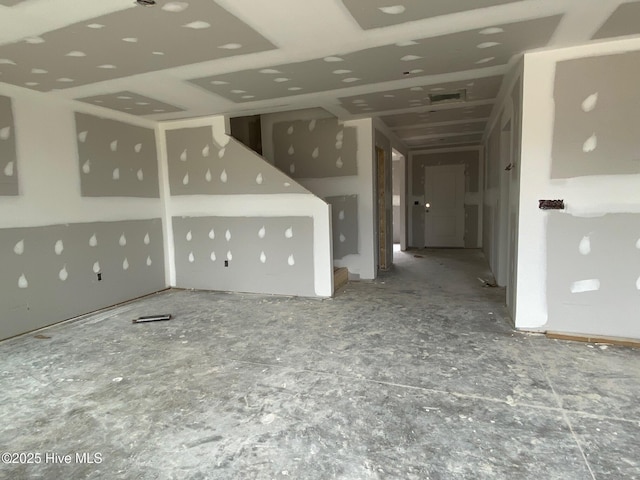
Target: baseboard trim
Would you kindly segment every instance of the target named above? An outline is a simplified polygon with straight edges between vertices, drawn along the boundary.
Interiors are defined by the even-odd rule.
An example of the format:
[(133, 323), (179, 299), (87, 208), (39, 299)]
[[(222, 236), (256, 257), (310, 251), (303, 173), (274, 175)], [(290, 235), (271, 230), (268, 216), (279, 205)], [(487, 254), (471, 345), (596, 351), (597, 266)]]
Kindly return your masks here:
[(545, 334), (548, 338), (560, 340), (574, 341), (588, 343), (603, 343), (636, 348), (640, 348), (640, 339), (630, 339), (618, 337), (595, 336), (575, 334), (567, 334), (547, 331)]

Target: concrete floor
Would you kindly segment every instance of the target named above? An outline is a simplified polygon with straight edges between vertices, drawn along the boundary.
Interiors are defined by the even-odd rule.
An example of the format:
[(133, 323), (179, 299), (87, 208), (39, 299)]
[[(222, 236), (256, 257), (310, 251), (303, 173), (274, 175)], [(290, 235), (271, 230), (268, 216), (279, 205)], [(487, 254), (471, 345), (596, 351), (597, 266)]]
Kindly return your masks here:
[[(37, 333), (51, 338), (37, 338), (32, 334), (0, 343), (0, 443), (2, 451), (42, 453), (41, 464), (0, 465), (0, 478), (185, 479), (481, 479), (640, 479), (640, 351), (628, 348), (566, 342), (513, 332), (506, 318), (503, 289), (483, 287), (476, 277), (489, 275), (479, 251), (420, 251), (424, 258), (397, 252), (395, 268), (374, 282), (351, 283), (333, 299), (324, 300), (184, 291), (169, 291)], [(133, 317), (162, 311), (176, 315), (170, 322), (131, 324)], [(75, 453), (100, 453), (101, 463), (79, 463)], [(72, 454), (71, 464), (55, 463), (50, 454)]]

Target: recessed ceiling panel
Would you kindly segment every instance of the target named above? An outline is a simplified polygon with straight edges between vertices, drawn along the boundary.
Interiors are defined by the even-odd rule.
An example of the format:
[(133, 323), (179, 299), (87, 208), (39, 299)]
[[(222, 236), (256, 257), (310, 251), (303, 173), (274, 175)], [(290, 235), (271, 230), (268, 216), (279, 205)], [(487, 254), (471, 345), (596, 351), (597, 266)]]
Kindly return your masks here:
[(463, 135), (443, 137), (435, 137), (427, 139), (411, 139), (404, 142), (411, 148), (422, 147), (430, 148), (441, 147), (449, 147), (455, 145), (479, 145), (482, 139), (482, 134), (472, 134), (470, 135)]
[(483, 133), (486, 126), (486, 121), (477, 121), (475, 122), (466, 122), (454, 124), (430, 126), (432, 125), (426, 125), (419, 127), (397, 130), (395, 132), (397, 136), (404, 140), (413, 138), (433, 136), (441, 135), (458, 134)]
[(592, 39), (601, 39), (636, 34), (640, 34), (640, 2), (633, 2), (620, 5), (607, 21), (603, 25), (596, 33)]
[(470, 10), (516, 2), (520, 0), (365, 0), (343, 0), (343, 2), (354, 18), (363, 29), (369, 29), (388, 26)]
[(340, 98), (343, 108), (354, 114), (361, 113), (403, 109), (430, 105), (429, 95), (466, 90), (466, 101), (474, 101), (495, 98), (499, 90), (503, 77), (498, 76), (425, 86), (419, 86), (408, 88)]
[(80, 98), (78, 100), (84, 102), (139, 116), (184, 111), (180, 108), (142, 95), (127, 91), (122, 91), (109, 94)]
[(467, 106), (460, 108), (453, 108), (437, 110), (382, 116), (381, 118), (388, 127), (395, 128), (420, 124), (445, 122), (487, 118), (491, 115), (493, 105), (489, 105), (471, 106)]
[(190, 80), (203, 88), (238, 103), (277, 98), (395, 80), (415, 76), (433, 75), (507, 64), (514, 54), (527, 50), (544, 46), (548, 43), (562, 16), (553, 16), (538, 19), (496, 26), (368, 49), (346, 54), (335, 55), (303, 62), (241, 71)]
[(99, 17), (46, 33), (39, 37), (31, 37), (17, 43), (0, 46), (0, 78), (5, 82), (42, 91), (65, 88), (226, 57), (268, 50), (275, 48), (268, 40), (212, 1), (192, 1), (175, 2), (159, 1), (157, 6), (150, 8), (136, 7)]

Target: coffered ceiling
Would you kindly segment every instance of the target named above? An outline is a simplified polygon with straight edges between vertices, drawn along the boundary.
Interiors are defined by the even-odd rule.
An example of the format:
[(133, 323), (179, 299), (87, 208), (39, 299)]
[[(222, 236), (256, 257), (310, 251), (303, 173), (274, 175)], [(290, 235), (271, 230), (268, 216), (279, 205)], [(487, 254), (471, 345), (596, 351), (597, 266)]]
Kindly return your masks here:
[[(165, 120), (223, 113), (235, 116), (318, 106), (343, 119), (378, 116), (412, 149), (479, 143), (505, 74), (523, 51), (567, 46), (640, 33), (640, 1), (608, 0), (193, 0), (178, 1), (158, 0), (154, 7), (141, 7), (132, 0), (0, 0), (0, 82), (157, 120)], [(443, 96), (458, 93), (460, 100)]]

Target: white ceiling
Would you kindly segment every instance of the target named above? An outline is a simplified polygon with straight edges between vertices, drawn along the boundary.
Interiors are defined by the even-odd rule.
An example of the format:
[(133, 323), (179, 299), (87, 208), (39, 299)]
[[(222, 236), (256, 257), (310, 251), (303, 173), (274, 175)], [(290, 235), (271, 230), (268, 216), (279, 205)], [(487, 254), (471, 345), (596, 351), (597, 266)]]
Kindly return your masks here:
[[(161, 121), (223, 113), (235, 116), (320, 106), (343, 120), (378, 115), (412, 148), (476, 143), (485, 125), (500, 79), (523, 51), (577, 45), (620, 36), (640, 34), (640, 1), (612, 0), (197, 0), (172, 1), (158, 0), (156, 7), (139, 7), (131, 0), (0, 0), (0, 81)], [(466, 88), (467, 100), (463, 105), (452, 103), (432, 106), (427, 95)]]

